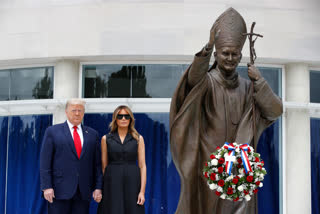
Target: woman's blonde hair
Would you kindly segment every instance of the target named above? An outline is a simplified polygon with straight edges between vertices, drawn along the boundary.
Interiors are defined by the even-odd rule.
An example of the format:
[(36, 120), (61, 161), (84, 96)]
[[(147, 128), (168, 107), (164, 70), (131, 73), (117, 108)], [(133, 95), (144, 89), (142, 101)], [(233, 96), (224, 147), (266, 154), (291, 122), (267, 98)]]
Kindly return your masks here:
[(112, 133), (116, 131), (118, 127), (117, 122), (116, 124), (117, 117), (119, 113), (122, 109), (126, 110), (127, 112), (130, 116), (130, 121), (128, 129), (128, 131), (138, 142), (139, 140), (139, 134), (135, 128), (135, 120), (133, 114), (131, 110), (128, 106), (122, 105), (120, 105), (115, 109), (113, 114), (111, 123), (109, 125), (110, 129), (110, 133)]

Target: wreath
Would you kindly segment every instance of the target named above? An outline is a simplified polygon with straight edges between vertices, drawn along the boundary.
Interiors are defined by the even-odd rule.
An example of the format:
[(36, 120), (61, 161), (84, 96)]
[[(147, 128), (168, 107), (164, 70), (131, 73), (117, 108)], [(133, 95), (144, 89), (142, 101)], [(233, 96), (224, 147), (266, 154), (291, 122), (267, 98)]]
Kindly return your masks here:
[[(247, 144), (240, 145), (236, 143), (225, 143), (222, 148), (218, 147), (210, 156), (210, 160), (206, 162), (203, 170), (203, 174), (207, 180), (207, 184), (211, 190), (215, 190), (215, 194), (221, 198), (224, 199), (236, 201), (241, 201), (244, 199), (248, 201), (251, 199), (251, 195), (257, 193), (259, 189), (258, 188), (263, 186), (264, 177), (267, 173), (264, 167), (264, 161), (260, 157), (260, 153), (255, 153), (253, 148)], [(236, 169), (232, 170), (232, 165), (236, 165)], [(235, 172), (235, 175), (231, 172)]]

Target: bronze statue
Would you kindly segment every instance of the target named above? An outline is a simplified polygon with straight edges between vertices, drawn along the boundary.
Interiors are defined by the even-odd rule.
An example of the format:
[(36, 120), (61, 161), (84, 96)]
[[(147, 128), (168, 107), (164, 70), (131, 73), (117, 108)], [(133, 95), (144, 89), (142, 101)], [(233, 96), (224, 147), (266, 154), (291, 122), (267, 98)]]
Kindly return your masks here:
[[(211, 152), (215, 151), (216, 147), (221, 146), (226, 142), (249, 143), (255, 147), (263, 130), (275, 121), (282, 113), (282, 102), (274, 93), (256, 67), (252, 64), (248, 64), (248, 76), (253, 82), (253, 87), (249, 87), (251, 82), (238, 76), (236, 69), (242, 57), (241, 51), (245, 42), (247, 33), (246, 25), (241, 15), (232, 8), (228, 8), (216, 21), (211, 29), (209, 41), (203, 49), (195, 55), (193, 62), (185, 72), (177, 87), (172, 99), (170, 113), (170, 129), (171, 133), (170, 140), (173, 160), (180, 176), (181, 184), (181, 190), (179, 202), (176, 212), (178, 214), (250, 214), (255, 213), (255, 200), (235, 202), (220, 199), (209, 189), (202, 173), (203, 163), (208, 160)], [(216, 50), (214, 54), (215, 60), (213, 65), (209, 70), (209, 62), (214, 46)], [(255, 104), (254, 118), (252, 104), (254, 100)], [(255, 117), (255, 132), (252, 127), (253, 121)]]

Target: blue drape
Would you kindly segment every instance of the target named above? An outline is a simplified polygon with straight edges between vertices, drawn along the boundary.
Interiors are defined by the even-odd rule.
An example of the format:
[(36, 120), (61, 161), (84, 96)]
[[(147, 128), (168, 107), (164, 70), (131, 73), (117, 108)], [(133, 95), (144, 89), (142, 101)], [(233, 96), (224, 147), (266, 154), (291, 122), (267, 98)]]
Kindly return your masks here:
[(320, 209), (319, 205), (320, 201), (320, 142), (320, 119), (316, 118), (311, 118), (310, 122), (311, 132), (311, 181), (312, 201), (312, 214), (320, 214)]
[(5, 198), (6, 178), (6, 166), (7, 160), (6, 162), (7, 156), (7, 143), (8, 123), (8, 117), (0, 117), (0, 213), (4, 213), (5, 209)]
[(279, 190), (280, 192), (279, 185), (280, 180), (279, 173), (280, 159), (279, 161), (280, 149), (280, 142), (279, 131), (280, 121), (278, 120), (264, 131), (259, 140), (257, 151), (261, 156), (265, 163), (265, 167), (267, 171), (267, 174), (263, 182), (264, 185), (263, 188), (260, 188), (258, 194), (258, 202), (259, 214), (271, 214), (269, 213), (275, 214), (279, 213)]
[(39, 170), (39, 157), (41, 146), (41, 144), (45, 129), (52, 124), (52, 115), (34, 115), (32, 116), (21, 116), (9, 117), (8, 159), (7, 190), (7, 214), (20, 214), (22, 213), (29, 214), (46, 213), (46, 204), (41, 196)]

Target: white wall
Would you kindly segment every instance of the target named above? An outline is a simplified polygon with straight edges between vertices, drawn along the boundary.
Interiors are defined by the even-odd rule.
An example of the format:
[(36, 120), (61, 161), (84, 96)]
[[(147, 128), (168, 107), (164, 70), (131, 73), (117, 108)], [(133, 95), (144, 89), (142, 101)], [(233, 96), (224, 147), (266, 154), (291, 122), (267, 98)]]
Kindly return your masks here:
[[(164, 55), (191, 56), (200, 49), (207, 42), (211, 26), (215, 19), (226, 9), (231, 6), (238, 10), (247, 22), (249, 29), (252, 21), (257, 21), (256, 32), (263, 34), (264, 38), (257, 41), (256, 46), (259, 61), (265, 63), (306, 62), (315, 66), (320, 65), (320, 25), (319, 18), (320, 0), (276, 0), (246, 1), (232, 0), (226, 1), (218, 0), (90, 0), (0, 0), (0, 63), (13, 64), (18, 59), (40, 59), (88, 56), (135, 55), (139, 56), (152, 55)], [(247, 47), (244, 52), (244, 56), (248, 56)]]

